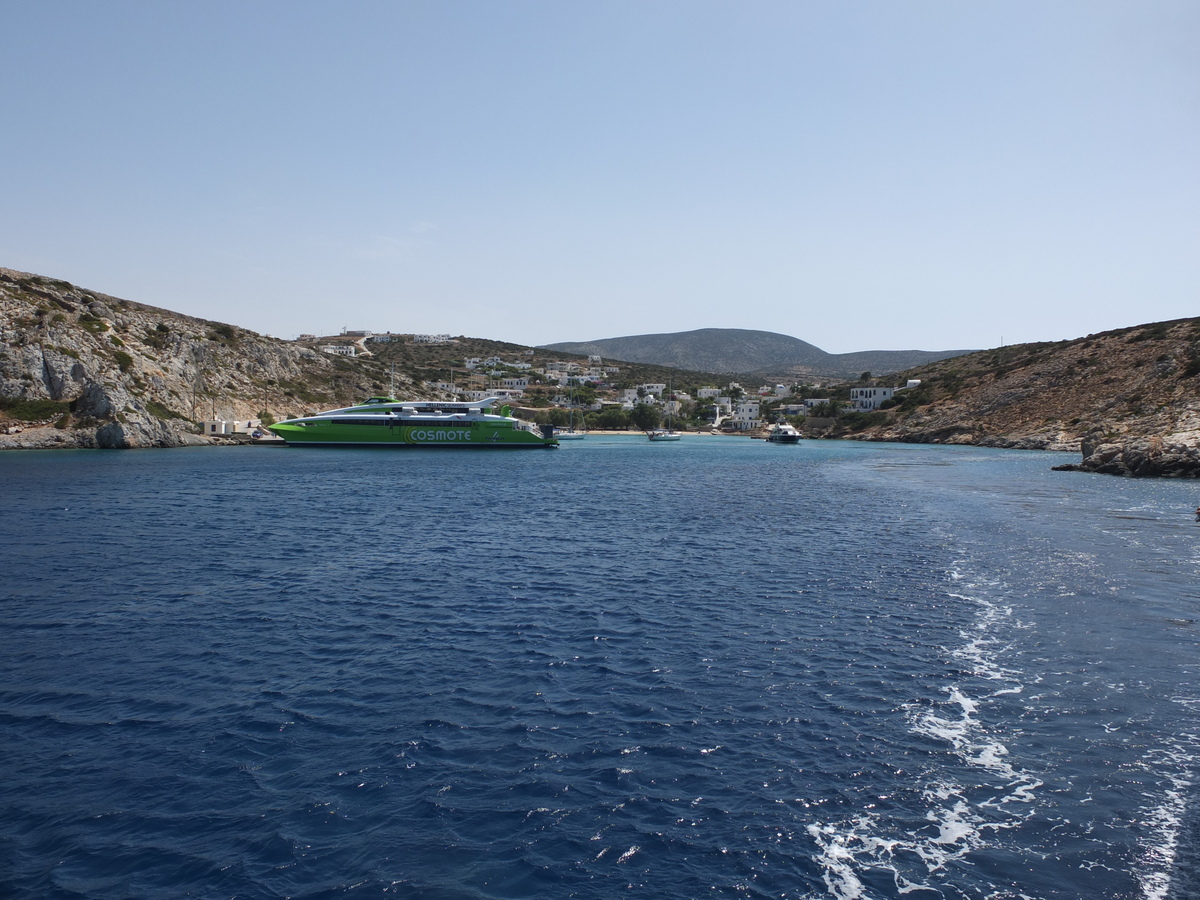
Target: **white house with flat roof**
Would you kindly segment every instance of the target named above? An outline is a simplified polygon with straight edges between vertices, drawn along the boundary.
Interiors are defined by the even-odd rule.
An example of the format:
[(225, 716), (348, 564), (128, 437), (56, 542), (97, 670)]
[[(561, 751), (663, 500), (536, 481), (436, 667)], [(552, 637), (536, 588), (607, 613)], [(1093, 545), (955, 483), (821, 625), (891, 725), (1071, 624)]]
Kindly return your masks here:
[(203, 434), (208, 436), (242, 434), (250, 434), (256, 429), (261, 428), (262, 422), (258, 419), (253, 419), (229, 421), (219, 419), (203, 421)]
[(869, 411), (879, 409), (881, 404), (894, 398), (896, 393), (918, 387), (922, 382), (918, 379), (910, 379), (903, 388), (877, 387), (864, 387), (852, 388), (850, 394), (850, 404), (855, 411)]
[(856, 411), (865, 411), (876, 410), (884, 401), (892, 399), (896, 389), (889, 387), (860, 387), (850, 389), (850, 405)]
[(745, 397), (733, 403), (731, 415), (726, 420), (734, 430), (746, 431), (755, 429), (762, 426), (760, 415), (760, 400), (756, 397)]

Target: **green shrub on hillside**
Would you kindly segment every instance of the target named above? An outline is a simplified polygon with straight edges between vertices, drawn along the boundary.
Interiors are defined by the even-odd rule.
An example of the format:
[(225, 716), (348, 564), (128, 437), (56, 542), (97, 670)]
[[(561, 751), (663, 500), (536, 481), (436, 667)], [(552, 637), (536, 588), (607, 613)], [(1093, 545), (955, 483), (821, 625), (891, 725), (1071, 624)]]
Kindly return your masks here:
[(0, 397), (0, 410), (4, 411), (9, 417), (23, 421), (36, 421), (59, 417), (69, 412), (69, 404), (65, 402), (49, 400), (28, 400), (17, 398), (8, 398)]
[(238, 335), (233, 326), (223, 323), (210, 323), (209, 335), (209, 339), (223, 343), (231, 344), (236, 343), (238, 339)]
[(886, 413), (877, 411), (867, 412), (848, 412), (841, 415), (838, 421), (840, 428), (850, 431), (857, 431), (886, 424), (890, 418)]
[(145, 400), (145, 404), (147, 411), (157, 418), (162, 419), (187, 419), (188, 417), (154, 400)]
[(108, 325), (101, 319), (89, 313), (84, 313), (79, 316), (78, 324), (87, 331), (94, 334), (98, 334), (108, 330)]

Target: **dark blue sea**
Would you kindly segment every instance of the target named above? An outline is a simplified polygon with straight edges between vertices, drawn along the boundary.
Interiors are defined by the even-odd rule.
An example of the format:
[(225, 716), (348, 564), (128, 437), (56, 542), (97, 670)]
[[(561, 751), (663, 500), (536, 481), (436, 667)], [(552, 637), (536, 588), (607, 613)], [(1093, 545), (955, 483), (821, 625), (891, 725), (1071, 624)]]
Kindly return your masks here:
[(265, 449), (15, 452), (0, 455), (0, 890), (5, 898), (713, 898), (1136, 898), (1200, 898), (1200, 531), (1200, 484), (1051, 472), (1061, 455), (979, 449), (816, 442), (787, 447), (744, 439), (691, 436), (674, 444), (593, 435), (555, 451)]

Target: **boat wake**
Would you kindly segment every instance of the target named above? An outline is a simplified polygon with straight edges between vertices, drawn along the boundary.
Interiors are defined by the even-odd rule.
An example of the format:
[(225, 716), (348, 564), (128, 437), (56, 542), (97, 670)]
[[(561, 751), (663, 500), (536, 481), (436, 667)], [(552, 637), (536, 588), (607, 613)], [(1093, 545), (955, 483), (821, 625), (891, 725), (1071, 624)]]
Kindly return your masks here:
[[(1180, 857), (1195, 779), (1194, 771), (1200, 754), (1200, 734), (1186, 733), (1170, 741), (1165, 747), (1152, 749), (1147, 754), (1145, 763), (1148, 770), (1161, 773), (1162, 782), (1159, 789), (1145, 792), (1145, 803), (1137, 817), (1144, 825), (1145, 833), (1139, 842), (1139, 850), (1135, 874), (1144, 900), (1168, 900), (1183, 893), (1173, 893), (1175, 875), (1182, 870)], [(1177, 703), (1194, 713), (1200, 705), (1200, 701), (1176, 699)], [(1192, 856), (1198, 848), (1191, 848)]]
[[(923, 811), (923, 821), (897, 821), (870, 810), (843, 824), (813, 824), (807, 830), (819, 849), (814, 859), (821, 868), (830, 895), (842, 900), (930, 891), (939, 896), (978, 896), (976, 889), (955, 884), (955, 863), (988, 846), (996, 833), (1016, 828), (1032, 816), (1041, 778), (1011, 763), (1003, 731), (984, 719), (989, 703), (1025, 690), (1018, 673), (1002, 664), (1010, 645), (1001, 635), (1024, 626), (1015, 621), (1012, 608), (979, 597), (956, 571), (949, 578), (961, 588), (950, 596), (979, 607), (973, 623), (961, 633), (963, 644), (946, 652), (960, 676), (939, 697), (913, 703), (903, 710), (911, 734), (924, 740), (932, 759), (920, 779), (923, 783), (900, 806), (918, 815)], [(995, 884), (986, 895), (995, 898), (1020, 895), (1002, 893)], [(988, 585), (987, 594), (994, 594), (999, 585)]]

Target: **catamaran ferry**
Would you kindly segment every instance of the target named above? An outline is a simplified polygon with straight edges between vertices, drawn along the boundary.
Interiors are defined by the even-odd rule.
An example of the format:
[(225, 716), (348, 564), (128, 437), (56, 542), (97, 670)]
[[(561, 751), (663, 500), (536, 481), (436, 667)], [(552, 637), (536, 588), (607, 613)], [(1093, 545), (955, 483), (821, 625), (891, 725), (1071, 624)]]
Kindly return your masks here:
[(317, 445), (552, 448), (559, 446), (551, 425), (537, 426), (512, 416), (510, 408), (504, 405), (497, 414), (490, 411), (496, 397), (469, 403), (429, 401), (400, 401), (386, 397), (374, 397), (359, 405), (325, 412), (312, 416), (286, 420), (267, 427), (290, 444)]

